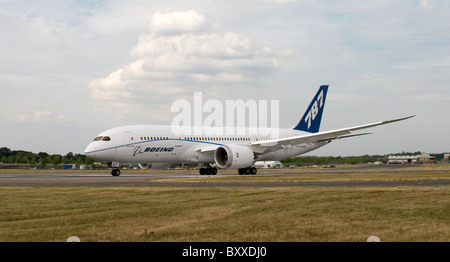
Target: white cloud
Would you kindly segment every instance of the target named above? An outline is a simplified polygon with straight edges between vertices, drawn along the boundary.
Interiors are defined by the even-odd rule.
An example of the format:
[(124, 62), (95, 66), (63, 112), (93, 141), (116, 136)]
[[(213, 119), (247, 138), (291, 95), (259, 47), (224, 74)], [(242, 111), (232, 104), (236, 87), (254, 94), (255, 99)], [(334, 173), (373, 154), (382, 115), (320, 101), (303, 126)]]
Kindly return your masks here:
[(203, 74), (199, 73), (201, 74), (191, 74), (191, 78), (196, 81), (201, 82), (210, 82), (210, 83), (214, 82), (218, 82), (224, 84), (228, 83), (232, 84), (237, 83), (241, 83), (250, 82), (251, 80), (240, 74), (226, 73), (220, 73), (215, 75), (211, 75)]
[(90, 82), (89, 87), (91, 90), (91, 94), (93, 98), (100, 100), (114, 100), (122, 98), (129, 98), (131, 95), (129, 91), (126, 87), (126, 82), (123, 78), (123, 69), (120, 69), (110, 74), (107, 78), (96, 79)]
[(205, 22), (207, 18), (193, 10), (183, 12), (157, 13), (150, 18), (150, 32), (140, 35), (138, 43), (133, 47), (130, 53), (132, 60), (128, 65), (112, 73), (108, 77), (92, 80), (89, 85), (92, 97), (99, 100), (122, 101), (129, 99), (136, 103), (146, 104), (146, 100), (160, 96), (175, 96), (209, 88), (211, 84), (216, 86), (249, 83), (278, 68), (278, 63), (272, 51), (266, 47), (259, 47), (250, 39), (238, 33), (227, 31), (223, 32), (217, 27), (210, 27)]
[(61, 114), (56, 114), (51, 111), (45, 110), (38, 110), (32, 113), (16, 113), (13, 117), (13, 122), (20, 123), (34, 123), (55, 122), (61, 123), (66, 121), (67, 120), (65, 116)]
[(190, 11), (180, 12), (165, 13), (157, 12), (151, 19), (150, 24), (150, 28), (152, 33), (163, 34), (173, 34), (191, 32), (195, 32), (201, 30), (205, 27), (205, 16), (198, 13), (194, 10), (188, 10)]
[(427, 9), (431, 9), (435, 7), (436, 6), (433, 0), (420, 0), (420, 6), (423, 8)]
[(214, 33), (184, 34), (180, 34), (172, 36), (160, 36), (151, 34), (140, 37), (140, 40), (136, 47), (132, 49), (131, 55), (138, 59), (145, 71), (150, 72), (184, 72), (186, 73), (210, 71), (214, 72), (233, 71), (240, 71), (243, 69), (258, 68), (256, 67), (272, 69), (276, 67), (276, 62), (271, 55), (270, 50), (261, 49), (254, 45), (251, 40), (233, 32), (227, 32), (222, 34)]
[(18, 113), (15, 115), (13, 120), (18, 123), (23, 123), (28, 122), (31, 117), (30, 115), (21, 113)]

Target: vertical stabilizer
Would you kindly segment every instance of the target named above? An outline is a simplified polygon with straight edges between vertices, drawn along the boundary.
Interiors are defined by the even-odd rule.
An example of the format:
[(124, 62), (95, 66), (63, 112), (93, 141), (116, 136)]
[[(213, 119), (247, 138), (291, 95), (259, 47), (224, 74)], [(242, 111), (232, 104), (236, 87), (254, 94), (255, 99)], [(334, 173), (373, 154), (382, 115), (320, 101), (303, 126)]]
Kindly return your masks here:
[(294, 130), (304, 131), (312, 133), (317, 133), (319, 130), (326, 98), (327, 93), (328, 89), (328, 85), (322, 85), (319, 89), (300, 121), (294, 126)]

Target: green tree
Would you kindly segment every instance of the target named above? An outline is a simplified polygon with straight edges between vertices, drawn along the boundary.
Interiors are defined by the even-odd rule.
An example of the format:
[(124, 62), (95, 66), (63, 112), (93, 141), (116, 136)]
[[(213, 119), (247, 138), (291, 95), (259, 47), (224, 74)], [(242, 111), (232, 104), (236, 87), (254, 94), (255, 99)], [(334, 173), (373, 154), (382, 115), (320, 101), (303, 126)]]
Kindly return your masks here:
[(37, 163), (37, 159), (36, 156), (33, 156), (30, 161), (30, 165), (33, 167), (35, 167)]
[(25, 164), (29, 163), (29, 159), (27, 155), (22, 153), (18, 153), (20, 154), (17, 154), (15, 162), (21, 164)]
[(6, 147), (2, 147), (1, 149), (0, 147), (0, 157), (4, 157), (2, 156), (9, 157), (11, 155), (11, 151), (10, 149)]
[(76, 162), (77, 169), (78, 168), (79, 168), (83, 162), (81, 158), (78, 158)]
[(48, 156), (42, 156), (44, 157), (40, 157), (39, 163), (40, 161), (40, 167), (45, 169), (48, 163), (49, 163), (48, 160)]
[(55, 169), (59, 164), (61, 164), (62, 159), (61, 155), (53, 155), (52, 158), (52, 163)]

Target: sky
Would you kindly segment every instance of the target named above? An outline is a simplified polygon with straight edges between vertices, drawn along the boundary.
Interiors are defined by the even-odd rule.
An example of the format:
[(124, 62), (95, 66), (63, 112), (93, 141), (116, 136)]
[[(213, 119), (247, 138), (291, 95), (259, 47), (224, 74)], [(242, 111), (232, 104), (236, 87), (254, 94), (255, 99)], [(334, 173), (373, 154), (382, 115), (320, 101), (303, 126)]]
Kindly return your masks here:
[(93, 138), (103, 131), (117, 126), (133, 124), (170, 124), (176, 113), (171, 112), (171, 104), (178, 99), (193, 100), (194, 92), (202, 92), (203, 100), (279, 100), (279, 127), (291, 127), (303, 114), (321, 84), (330, 84), (320, 130), (329, 130), (415, 115), (412, 119), (367, 130), (371, 135), (338, 140), (308, 155), (346, 156), (420, 151), (430, 153), (449, 152), (450, 145), (447, 141), (450, 123), (446, 118), (450, 108), (450, 26), (450, 2), (442, 0), (357, 1), (353, 0), (332, 1), (278, 0), (200, 1), (103, 0), (89, 1), (83, 0), (63, 1), (49, 0), (31, 1), (5, 0), (0, 2), (0, 126), (0, 147), (53, 154), (82, 153)]

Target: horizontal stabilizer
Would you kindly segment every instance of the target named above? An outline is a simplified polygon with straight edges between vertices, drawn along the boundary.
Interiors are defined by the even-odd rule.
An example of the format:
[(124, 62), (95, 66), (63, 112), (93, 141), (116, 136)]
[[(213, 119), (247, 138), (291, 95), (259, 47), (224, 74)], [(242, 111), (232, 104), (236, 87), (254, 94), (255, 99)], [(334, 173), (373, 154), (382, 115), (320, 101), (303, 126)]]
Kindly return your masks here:
[(334, 137), (327, 139), (323, 139), (317, 141), (319, 142), (328, 141), (336, 139), (348, 138), (353, 137), (367, 135), (373, 134), (371, 133), (361, 133), (361, 134), (346, 135), (346, 136)]

